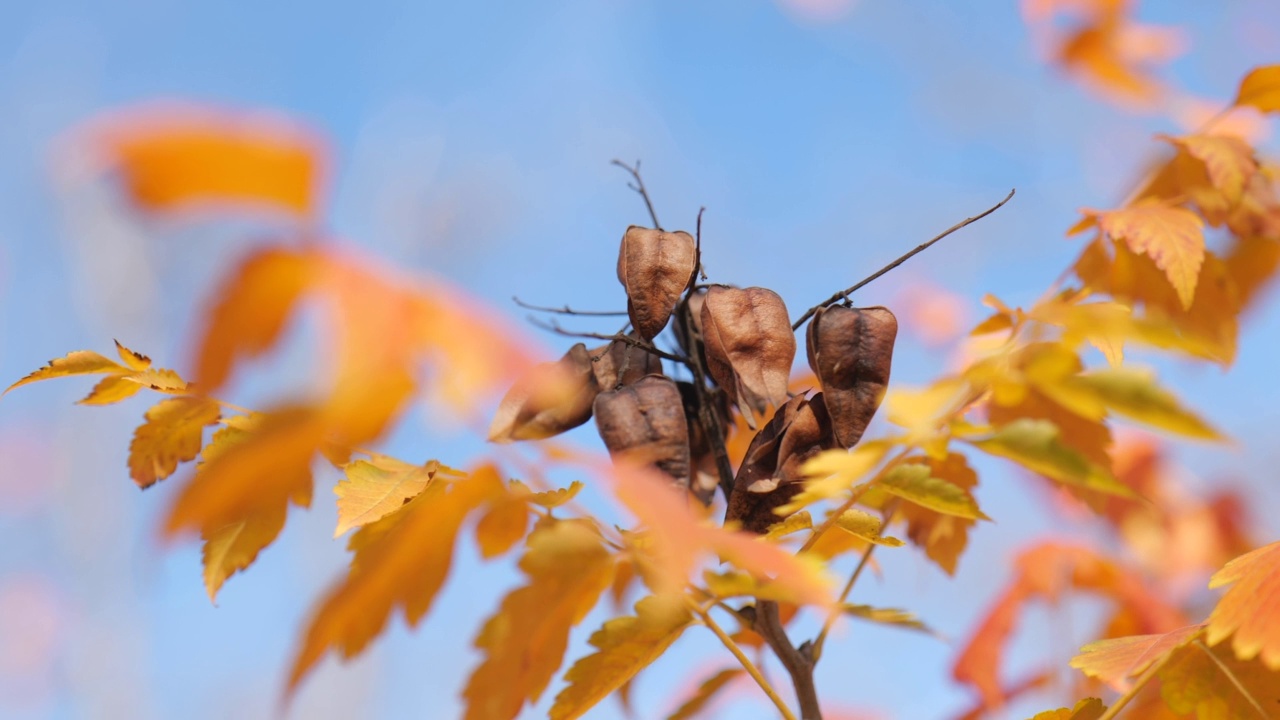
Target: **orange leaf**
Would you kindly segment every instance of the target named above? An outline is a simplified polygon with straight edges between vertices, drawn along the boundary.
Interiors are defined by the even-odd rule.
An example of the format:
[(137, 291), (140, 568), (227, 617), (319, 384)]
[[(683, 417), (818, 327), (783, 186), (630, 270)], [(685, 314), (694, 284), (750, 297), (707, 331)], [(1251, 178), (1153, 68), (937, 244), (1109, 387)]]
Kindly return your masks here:
[(742, 668), (726, 668), (710, 676), (699, 685), (697, 691), (671, 715), (666, 720), (686, 720), (697, 717), (707, 703), (713, 699), (718, 692), (745, 672)]
[(1241, 82), (1234, 104), (1252, 106), (1264, 112), (1280, 112), (1280, 65), (1269, 65), (1255, 68), (1249, 72)]
[(1158, 136), (1186, 150), (1190, 155), (1203, 162), (1213, 186), (1223, 193), (1229, 204), (1234, 205), (1240, 201), (1247, 183), (1258, 169), (1258, 163), (1254, 157), (1253, 148), (1245, 141), (1237, 137), (1226, 135), (1194, 134), (1178, 138)]
[(523, 538), (527, 530), (530, 512), (528, 506), (531, 496), (518, 494), (514, 494), (491, 503), (475, 527), (477, 545), (483, 558), (492, 558), (505, 554)]
[(430, 608), (449, 572), (455, 541), (461, 525), (472, 512), (504, 491), (495, 469), (487, 467), (476, 471), (471, 477), (452, 483), (435, 482), (400, 510), (358, 530), (348, 544), (356, 552), (348, 576), (326, 596), (310, 622), (291, 671), (288, 687), (291, 693), (303, 677), (327, 651), (335, 649), (346, 659), (358, 654), (381, 632), (394, 609), (403, 607), (407, 624), (414, 627)]
[(1115, 240), (1124, 241), (1133, 252), (1148, 255), (1166, 275), (1178, 294), (1183, 309), (1190, 308), (1195, 295), (1197, 280), (1205, 254), (1203, 221), (1191, 211), (1154, 202), (1144, 202), (1131, 207), (1113, 211), (1084, 211), (1097, 216), (1100, 227)]
[(1240, 660), (1249, 660), (1260, 656), (1261, 661), (1272, 670), (1280, 671), (1280, 542), (1275, 542), (1232, 560), (1211, 578), (1210, 588), (1234, 584), (1219, 601), (1208, 619), (1206, 637), (1212, 646), (1234, 634), (1231, 647)]
[[(975, 520), (940, 513), (906, 501), (898, 511), (907, 522), (907, 534), (912, 543), (924, 549), (926, 555), (949, 575), (954, 575), (959, 558), (967, 544), (967, 535)], [(977, 474), (969, 467), (964, 455), (949, 453), (943, 460), (927, 459), (931, 476), (946, 480), (958, 487), (972, 500), (971, 490), (978, 484)]]
[(527, 550), (519, 565), (529, 582), (511, 592), (481, 630), (475, 644), (484, 654), (484, 660), (474, 671), (463, 694), (467, 704), (466, 720), (508, 720), (517, 716), (527, 701), (537, 701), (562, 663), (570, 629), (581, 622), (612, 582), (613, 558), (601, 542), (598, 533), (587, 523), (576, 521), (552, 521), (542, 525), (529, 537)]
[(300, 124), (270, 113), (226, 110), (194, 105), (168, 104), (143, 106), (115, 112), (91, 122), (83, 132), (88, 142), (105, 149), (119, 165), (132, 197), (145, 209), (164, 210), (201, 203), (246, 203), (276, 207), (308, 218), (318, 211), (319, 187), (327, 153), (325, 144), (318, 135)]
[(1071, 660), (1071, 667), (1081, 670), (1088, 676), (1100, 679), (1118, 688), (1123, 687), (1125, 680), (1139, 676), (1154, 664), (1165, 662), (1170, 654), (1193, 640), (1201, 634), (1204, 625), (1192, 625), (1162, 634), (1131, 636), (1101, 640), (1081, 647), (1081, 654)]
[(344, 466), (345, 477), (333, 489), (337, 496), (338, 524), (333, 537), (338, 537), (350, 529), (371, 523), (395, 511), (422, 492), (440, 470), (451, 471), (433, 460), (421, 466), (409, 464), (391, 457), (378, 455), (367, 460), (351, 462)]
[(97, 353), (89, 351), (74, 351), (61, 358), (53, 359), (46, 365), (10, 385), (4, 392), (6, 393), (18, 387), (34, 382), (59, 377), (88, 374), (109, 374), (114, 375), (128, 373), (129, 369)]
[(133, 396), (142, 389), (142, 385), (132, 380), (126, 375), (109, 375), (97, 383), (88, 395), (77, 403), (79, 404), (90, 405), (106, 405), (121, 401)]
[(128, 461), (131, 476), (140, 487), (144, 489), (172, 474), (180, 463), (193, 459), (201, 450), (203, 427), (219, 422), (220, 412), (218, 405), (206, 399), (193, 397), (183, 397), (164, 400), (151, 408), (145, 413), (146, 422), (136, 429), (130, 448)]

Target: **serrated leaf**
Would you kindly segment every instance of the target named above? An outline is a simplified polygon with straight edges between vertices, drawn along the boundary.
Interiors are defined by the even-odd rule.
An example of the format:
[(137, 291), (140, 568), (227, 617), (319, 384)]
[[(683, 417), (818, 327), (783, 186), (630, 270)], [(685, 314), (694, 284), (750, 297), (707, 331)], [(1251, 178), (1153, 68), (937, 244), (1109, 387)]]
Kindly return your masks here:
[(838, 528), (870, 543), (891, 547), (899, 547), (903, 545), (903, 541), (897, 538), (881, 535), (882, 521), (878, 517), (857, 508), (849, 508), (838, 517), (834, 525)]
[(89, 374), (123, 374), (129, 372), (128, 368), (92, 351), (73, 351), (65, 356), (51, 360), (44, 366), (10, 385), (3, 393), (6, 393), (16, 388), (30, 383), (60, 377)]
[(1045, 420), (1020, 419), (998, 428), (993, 435), (985, 439), (969, 439), (970, 443), (987, 453), (1009, 459), (1032, 471), (1061, 482), (1124, 497), (1135, 497), (1133, 491), (1116, 480), (1109, 471), (1092, 464), (1082, 455), (1062, 443), (1058, 429), (1052, 422)]
[(981, 512), (973, 498), (964, 489), (945, 479), (933, 476), (929, 465), (914, 463), (905, 463), (893, 468), (877, 481), (876, 486), (886, 492), (940, 513), (970, 519), (991, 519)]
[(294, 691), (305, 674), (331, 649), (346, 659), (356, 656), (383, 630), (393, 611), (402, 607), (409, 627), (415, 626), (431, 607), (450, 570), (455, 542), (461, 525), (473, 511), (504, 492), (500, 479), (492, 468), (480, 468), (468, 478), (452, 483), (434, 483), (399, 511), (357, 531), (349, 541), (355, 555), (346, 578), (327, 594), (313, 615), (292, 666), (287, 689)]
[(119, 356), (124, 364), (134, 371), (143, 371), (151, 368), (151, 359), (148, 357), (128, 348), (116, 340), (115, 345)]
[(222, 527), (203, 535), (202, 559), (204, 583), (211, 602), (216, 602), (217, 594), (227, 578), (252, 564), (261, 550), (273, 542), (285, 525), (288, 504), (280, 504), (275, 506), (262, 508), (243, 520)]
[(1271, 65), (1254, 68), (1244, 77), (1239, 88), (1234, 104), (1252, 106), (1264, 112), (1280, 112), (1280, 65)]
[(1204, 163), (1208, 175), (1214, 187), (1223, 193), (1229, 204), (1234, 205), (1239, 202), (1250, 179), (1258, 169), (1258, 164), (1254, 157), (1252, 147), (1241, 138), (1229, 135), (1194, 134), (1177, 138), (1166, 136), (1159, 137), (1183, 148), (1192, 156)]
[(1195, 415), (1181, 406), (1175, 397), (1161, 388), (1151, 372), (1120, 367), (1093, 371), (1079, 375), (1068, 382), (1068, 386), (1085, 390), (1100, 399), (1111, 410), (1157, 428), (1192, 437), (1213, 440), (1223, 439), (1219, 433)]
[(194, 459), (201, 450), (203, 427), (217, 423), (221, 415), (218, 404), (204, 398), (194, 397), (182, 397), (162, 401), (148, 410), (145, 415), (146, 421), (136, 429), (130, 445), (128, 462), (131, 477), (143, 489), (174, 473), (180, 463)]
[(813, 527), (811, 515), (806, 511), (802, 511), (790, 515), (782, 520), (771, 525), (763, 537), (767, 540), (773, 541), (803, 530), (807, 530)]
[(155, 391), (170, 394), (182, 394), (191, 390), (189, 385), (175, 370), (150, 368), (123, 376), (127, 380)]
[(611, 693), (661, 656), (691, 623), (692, 617), (678, 599), (650, 596), (640, 600), (635, 606), (636, 616), (610, 619), (588, 641), (597, 651), (578, 660), (565, 675), (566, 686), (556, 697), (549, 714), (550, 720), (573, 720), (580, 717)]
[(1243, 660), (1250, 660), (1256, 657), (1271, 670), (1280, 671), (1280, 541), (1252, 551), (1229, 562), (1210, 579), (1210, 588), (1232, 585), (1218, 602), (1207, 621), (1206, 639), (1212, 645), (1217, 645), (1228, 637), (1232, 638), (1231, 647), (1237, 657)]
[(563, 488), (535, 493), (530, 497), (530, 502), (548, 509), (554, 509), (574, 499), (584, 486), (582, 482), (574, 480), (567, 488)]
[(710, 676), (700, 684), (696, 692), (677, 709), (667, 720), (688, 720), (698, 716), (705, 706), (727, 685), (745, 673), (744, 669), (735, 667), (721, 670)]
[(1181, 207), (1175, 207), (1152, 201), (1113, 211), (1089, 211), (1098, 216), (1099, 226), (1117, 242), (1124, 241), (1133, 252), (1149, 256), (1164, 273), (1178, 294), (1183, 309), (1191, 308), (1201, 267), (1205, 258), (1204, 223), (1194, 212)]
[[(907, 521), (907, 536), (912, 543), (924, 549), (926, 556), (950, 575), (954, 575), (960, 557), (966, 547), (969, 529), (975, 524), (974, 520), (943, 514), (907, 501), (897, 511)], [(976, 474), (969, 466), (965, 457), (957, 453), (948, 453), (942, 460), (928, 458), (932, 475), (950, 481), (969, 495), (979, 480)]]
[(485, 624), (474, 642), (485, 658), (473, 672), (463, 693), (466, 704), (465, 720), (508, 720), (517, 716), (526, 702), (536, 702), (562, 663), (570, 629), (580, 623), (612, 581), (613, 559), (594, 531), (575, 521), (556, 521), (543, 525), (530, 536), (527, 550), (519, 565), (528, 582), (505, 597), (496, 613)]
[(334, 534), (335, 539), (353, 528), (373, 522), (398, 509), (422, 492), (442, 467), (437, 461), (432, 460), (423, 465), (414, 465), (386, 456), (377, 456), (367, 460), (357, 460), (344, 466), (344, 479), (333, 488), (337, 496), (338, 522)]

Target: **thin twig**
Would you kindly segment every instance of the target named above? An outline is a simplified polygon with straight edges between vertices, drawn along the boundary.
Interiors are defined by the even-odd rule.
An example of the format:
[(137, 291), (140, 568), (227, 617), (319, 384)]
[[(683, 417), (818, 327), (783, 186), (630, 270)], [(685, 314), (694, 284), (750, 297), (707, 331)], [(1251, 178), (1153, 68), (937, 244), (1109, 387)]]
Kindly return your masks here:
[(513, 296), (512, 299), (516, 304), (523, 308), (541, 312), (569, 315), (584, 316), (594, 316), (619, 317), (628, 315), (627, 311), (589, 311), (575, 310), (566, 305), (558, 308), (554, 307), (536, 305), (523, 301), (517, 296)]
[(697, 613), (703, 622), (720, 640), (725, 647), (731, 652), (746, 671), (757, 683), (775, 705), (782, 716), (786, 720), (796, 720), (795, 716), (756, 666), (742, 651), (735, 641), (714, 621), (709, 612), (703, 609), (691, 601), (687, 601), (690, 608)]
[(1014, 195), (1017, 190), (1011, 190), (1007, 196), (996, 205), (977, 215), (967, 218), (903, 255), (866, 278), (846, 289), (837, 293), (806, 311), (792, 326), (793, 330), (797, 329), (820, 309), (827, 306), (848, 298), (849, 295), (902, 264), (907, 260), (951, 234), (991, 214), (1007, 203)]
[[(701, 232), (702, 218), (706, 209), (704, 205), (699, 210), (696, 221), (695, 249), (696, 265), (696, 271), (695, 276), (703, 281), (707, 280), (707, 276), (701, 260)], [(691, 285), (696, 282), (694, 278), (691, 278)]]
[(841, 592), (836, 604), (828, 613), (823, 626), (813, 643), (813, 657), (815, 665), (820, 658), (828, 635), (836, 620), (843, 611), (843, 607), (854, 586), (865, 568), (868, 564), (877, 545), (868, 541), (868, 545), (861, 558)]
[(544, 321), (529, 315), (528, 321), (537, 327), (566, 337), (587, 338), (620, 342), (639, 348), (658, 357), (687, 365), (691, 364), (689, 358), (664, 351), (658, 348), (651, 343), (623, 333), (609, 334), (587, 332), (571, 331), (563, 328), (553, 321)]
[(634, 178), (634, 184), (629, 183), (628, 187), (637, 192), (643, 199), (654, 226), (658, 230), (662, 229), (661, 225), (658, 220), (654, 207), (648, 194), (640, 174), (640, 160), (637, 160), (634, 167), (628, 165), (618, 159), (614, 159), (612, 163), (627, 171)]
[(757, 599), (755, 630), (768, 643), (791, 678), (798, 700), (803, 720), (821, 720), (822, 717), (813, 676), (814, 663), (812, 657), (803, 649), (797, 649), (791, 642), (781, 622), (778, 604), (774, 601)]

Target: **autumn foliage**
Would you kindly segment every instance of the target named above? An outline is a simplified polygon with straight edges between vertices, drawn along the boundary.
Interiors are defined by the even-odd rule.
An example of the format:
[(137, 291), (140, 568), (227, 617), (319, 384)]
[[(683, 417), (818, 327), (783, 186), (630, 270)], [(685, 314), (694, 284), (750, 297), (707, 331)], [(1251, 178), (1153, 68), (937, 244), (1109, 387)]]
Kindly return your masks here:
[[(801, 314), (771, 289), (707, 282), (701, 262), (702, 232), (620, 225), (617, 273), (628, 323), (619, 333), (586, 334), (558, 360), (545, 361), (499, 316), (436, 278), (406, 277), (325, 237), (321, 226), (324, 143), (285, 121), (188, 108), (147, 109), (95, 121), (81, 134), (118, 168), (142, 212), (159, 213), (195, 203), (274, 208), (302, 220), (301, 242), (262, 245), (226, 278), (203, 319), (189, 374), (157, 367), (149, 357), (117, 343), (115, 357), (82, 349), (57, 358), (7, 388), (69, 376), (93, 376), (82, 405), (108, 405), (147, 391), (161, 395), (132, 435), (127, 474), (143, 489), (192, 467), (171, 494), (164, 534), (200, 537), (209, 598), (277, 539), (292, 512), (316, 500), (313, 464), (338, 467), (336, 537), (349, 534), (350, 568), (316, 604), (284, 684), (291, 693), (328, 653), (350, 658), (368, 648), (396, 614), (419, 624), (451, 576), (459, 538), (473, 536), (483, 558), (515, 556), (521, 579), (474, 636), (482, 658), (462, 692), (468, 719), (513, 719), (563, 677), (550, 714), (558, 720), (578, 717), (622, 689), (685, 632), (710, 632), (726, 647), (725, 667), (710, 675), (671, 717), (693, 717), (716, 693), (748, 676), (782, 717), (819, 718), (823, 701), (812, 677), (833, 623), (843, 615), (914, 630), (926, 629), (910, 612), (853, 603), (855, 583), (877, 553), (918, 551), (950, 575), (961, 571), (969, 536), (990, 518), (979, 505), (974, 456), (998, 457), (1078, 498), (1111, 530), (1123, 552), (1061, 541), (1021, 549), (1012, 576), (957, 653), (953, 679), (972, 688), (977, 718), (1043, 682), (1047, 670), (1010, 678), (1005, 651), (1027, 606), (1085, 594), (1106, 602), (1106, 621), (1069, 664), (1080, 671), (1068, 705), (1035, 718), (1187, 717), (1240, 720), (1280, 717), (1280, 542), (1261, 544), (1238, 529), (1239, 503), (1228, 492), (1189, 501), (1165, 466), (1166, 446), (1143, 436), (1115, 434), (1117, 418), (1176, 438), (1225, 439), (1151, 372), (1126, 363), (1126, 349), (1152, 350), (1227, 368), (1236, 357), (1239, 319), (1280, 266), (1279, 171), (1226, 121), (1238, 109), (1280, 114), (1280, 64), (1249, 71), (1224, 112), (1191, 134), (1153, 138), (1163, 155), (1120, 206), (1085, 210), (1069, 233), (1081, 250), (1061, 280), (1026, 308), (986, 296), (991, 314), (973, 327), (963, 363), (924, 387), (895, 387), (890, 369), (900, 321), (888, 307), (854, 307), (851, 288)], [(1125, 1), (1024, 2), (1026, 15), (1061, 66), (1127, 102), (1151, 103), (1165, 91), (1153, 74), (1178, 45), (1172, 34), (1132, 23)], [(321, 307), (330, 343), (320, 390), (278, 406), (249, 410), (225, 401), (223, 392), (249, 361), (270, 352), (303, 307)], [(505, 393), (488, 426), (495, 450), (482, 458), (396, 459), (376, 449), (412, 401), (425, 395), (456, 416), (474, 416), (476, 401)], [(1210, 609), (1183, 604), (1163, 589), (1188, 569), (1208, 573), (1222, 594)], [(591, 634), (589, 655), (565, 657), (571, 633), (607, 595), (621, 611)], [(583, 483), (597, 483), (627, 511), (629, 525), (613, 526), (575, 498)], [(594, 419), (609, 458), (551, 439)], [(527, 443), (539, 466), (578, 474), (582, 480), (559, 488), (504, 443)], [(754, 648), (768, 648), (787, 671), (786, 685), (762, 674)], [(790, 625), (800, 613), (819, 618), (821, 633), (801, 640)], [(843, 582), (830, 572), (833, 558), (857, 555), (857, 570)], [(868, 432), (876, 416), (889, 421), (880, 433)], [(648, 203), (638, 168), (628, 168)]]

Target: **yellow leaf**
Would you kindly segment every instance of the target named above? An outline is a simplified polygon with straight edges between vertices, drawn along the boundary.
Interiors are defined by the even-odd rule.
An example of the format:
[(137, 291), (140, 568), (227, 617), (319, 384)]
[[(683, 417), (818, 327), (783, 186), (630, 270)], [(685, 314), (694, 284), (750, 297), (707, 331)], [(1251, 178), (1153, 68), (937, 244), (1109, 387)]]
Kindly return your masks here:
[(333, 488), (337, 498), (338, 523), (333, 537), (338, 537), (353, 528), (373, 522), (398, 509), (422, 492), (442, 466), (434, 460), (420, 466), (411, 464), (386, 456), (377, 456), (368, 460), (357, 460), (344, 466), (345, 477)]
[(971, 519), (989, 519), (978, 507), (971, 496), (963, 489), (945, 479), (933, 476), (928, 465), (907, 463), (895, 467), (878, 480), (877, 486), (886, 492), (940, 513)]
[(202, 559), (204, 568), (204, 582), (211, 602), (216, 602), (216, 596), (227, 578), (252, 564), (261, 550), (273, 542), (285, 525), (287, 508), (286, 504), (260, 508), (243, 520), (219, 528), (209, 533), (203, 533)]
[(900, 539), (881, 535), (882, 521), (876, 516), (856, 508), (851, 508), (840, 514), (835, 523), (836, 527), (870, 543), (891, 547), (901, 547), (904, 543)]
[(1233, 560), (1212, 576), (1209, 587), (1214, 588), (1235, 583), (1219, 601), (1208, 619), (1206, 636), (1209, 644), (1216, 645), (1233, 634), (1231, 646), (1236, 656), (1242, 660), (1250, 660), (1257, 657), (1270, 669), (1280, 672), (1280, 541), (1252, 551)]
[(811, 515), (806, 511), (802, 511), (790, 515), (769, 527), (764, 537), (768, 540), (773, 541), (797, 532), (813, 528)]
[[(924, 549), (926, 555), (950, 575), (954, 575), (959, 558), (967, 546), (968, 530), (975, 524), (974, 520), (942, 514), (908, 501), (897, 512), (907, 520), (907, 535), (912, 543)], [(950, 453), (941, 460), (929, 458), (930, 473), (935, 477), (944, 478), (970, 495), (978, 480), (976, 473), (969, 467), (965, 456), (955, 453)]]
[(1185, 149), (1190, 155), (1203, 162), (1213, 186), (1223, 193), (1229, 204), (1234, 205), (1241, 200), (1247, 183), (1258, 168), (1251, 146), (1240, 138), (1228, 135), (1209, 135), (1199, 134), (1176, 138), (1165, 136), (1160, 137)]
[(666, 720), (689, 720), (698, 716), (709, 701), (728, 684), (746, 672), (740, 667), (722, 669), (709, 677), (700, 684), (697, 691), (670, 716)]
[(1095, 370), (1079, 375), (1067, 383), (1068, 387), (1094, 396), (1107, 405), (1111, 410), (1157, 428), (1192, 437), (1219, 441), (1223, 437), (1215, 430), (1178, 403), (1176, 398), (1159, 387), (1153, 375), (1149, 372), (1127, 368), (1111, 368), (1103, 370)]
[(867, 605), (845, 604), (842, 609), (845, 614), (868, 621), (917, 631), (936, 636), (936, 634), (913, 613), (895, 608), (878, 608)]
[(115, 343), (119, 357), (129, 368), (135, 371), (143, 371), (151, 368), (151, 359), (148, 357), (126, 347), (116, 339)]
[(157, 369), (153, 368), (127, 374), (124, 378), (141, 386), (157, 391), (169, 394), (182, 394), (189, 391), (189, 384), (178, 375), (175, 371), (167, 369)]
[(397, 512), (363, 528), (352, 536), (350, 543), (356, 553), (347, 577), (325, 597), (311, 620), (291, 670), (288, 686), (291, 691), (324, 654), (333, 649), (347, 659), (359, 653), (381, 632), (394, 609), (403, 608), (407, 624), (414, 627), (429, 610), (450, 569), (455, 541), (461, 525), (474, 510), (504, 491), (495, 470), (482, 468), (467, 478), (453, 483), (434, 483)]
[(833, 450), (822, 452), (805, 462), (801, 470), (802, 474), (809, 479), (805, 482), (804, 489), (784, 505), (774, 511), (780, 515), (794, 513), (811, 504), (836, 497), (848, 491), (879, 464), (889, 449), (889, 444), (879, 441), (867, 441), (855, 446), (851, 451)]
[(1243, 79), (1238, 91), (1235, 101), (1235, 105), (1246, 105), (1254, 107), (1264, 112), (1280, 112), (1280, 65), (1259, 66), (1250, 71)]
[(588, 641), (597, 651), (578, 660), (565, 675), (566, 686), (556, 697), (549, 714), (550, 720), (571, 720), (580, 717), (611, 693), (661, 656), (691, 623), (692, 618), (685, 608), (655, 596), (648, 596), (635, 604), (636, 616), (617, 618), (606, 622)]
[(583, 619), (611, 583), (614, 562), (595, 531), (584, 524), (572, 521), (556, 521), (542, 526), (531, 535), (520, 568), (529, 582), (506, 596), (497, 612), (486, 622), (475, 642), (485, 658), (472, 674), (463, 693), (467, 705), (466, 720), (508, 720), (517, 716), (526, 702), (538, 699), (563, 661), (570, 629)]
[(61, 358), (53, 359), (45, 366), (31, 373), (9, 386), (4, 392), (6, 393), (20, 386), (43, 380), (60, 377), (89, 374), (123, 374), (129, 372), (129, 369), (97, 353), (90, 351), (74, 351)]
[(572, 500), (584, 486), (582, 482), (576, 480), (571, 482), (570, 487), (535, 493), (530, 497), (530, 502), (549, 509), (558, 507)]
[(1179, 296), (1183, 309), (1189, 309), (1195, 296), (1198, 278), (1205, 254), (1203, 222), (1196, 214), (1184, 208), (1170, 206), (1157, 202), (1142, 202), (1131, 207), (1112, 211), (1090, 211), (1098, 217), (1099, 226), (1116, 241), (1124, 241), (1133, 252), (1148, 255), (1165, 274)]
[(179, 464), (194, 459), (201, 449), (203, 428), (216, 423), (220, 417), (219, 405), (203, 398), (183, 397), (164, 400), (151, 408), (145, 413), (146, 422), (137, 428), (130, 446), (128, 462), (131, 476), (140, 488), (146, 488), (175, 472)]
[(106, 405), (121, 401), (133, 396), (143, 388), (140, 384), (130, 379), (129, 375), (109, 375), (97, 383), (85, 399), (80, 400), (78, 404), (91, 405)]
[(1270, 669), (1257, 660), (1249, 661), (1239, 659), (1226, 647), (1209, 648), (1197, 639), (1174, 653), (1159, 672), (1161, 695), (1168, 707), (1176, 713), (1187, 714), (1194, 713), (1197, 720), (1259, 720), (1265, 717), (1274, 718), (1276, 709), (1280, 707), (1280, 672)]
[(1087, 698), (1079, 701), (1073, 708), (1066, 708), (1038, 713), (1030, 720), (1096, 720), (1102, 716), (1106, 708), (1098, 698)]
[(1020, 419), (998, 428), (993, 435), (985, 439), (969, 439), (974, 446), (990, 454), (1007, 458), (1035, 472), (1064, 483), (1126, 497), (1134, 497), (1133, 492), (1113, 477), (1109, 470), (1094, 465), (1078, 452), (1063, 444), (1057, 426), (1048, 420)]
[(482, 557), (492, 558), (506, 553), (525, 536), (530, 512), (528, 507), (529, 497), (514, 494), (493, 502), (476, 525), (476, 538)]

